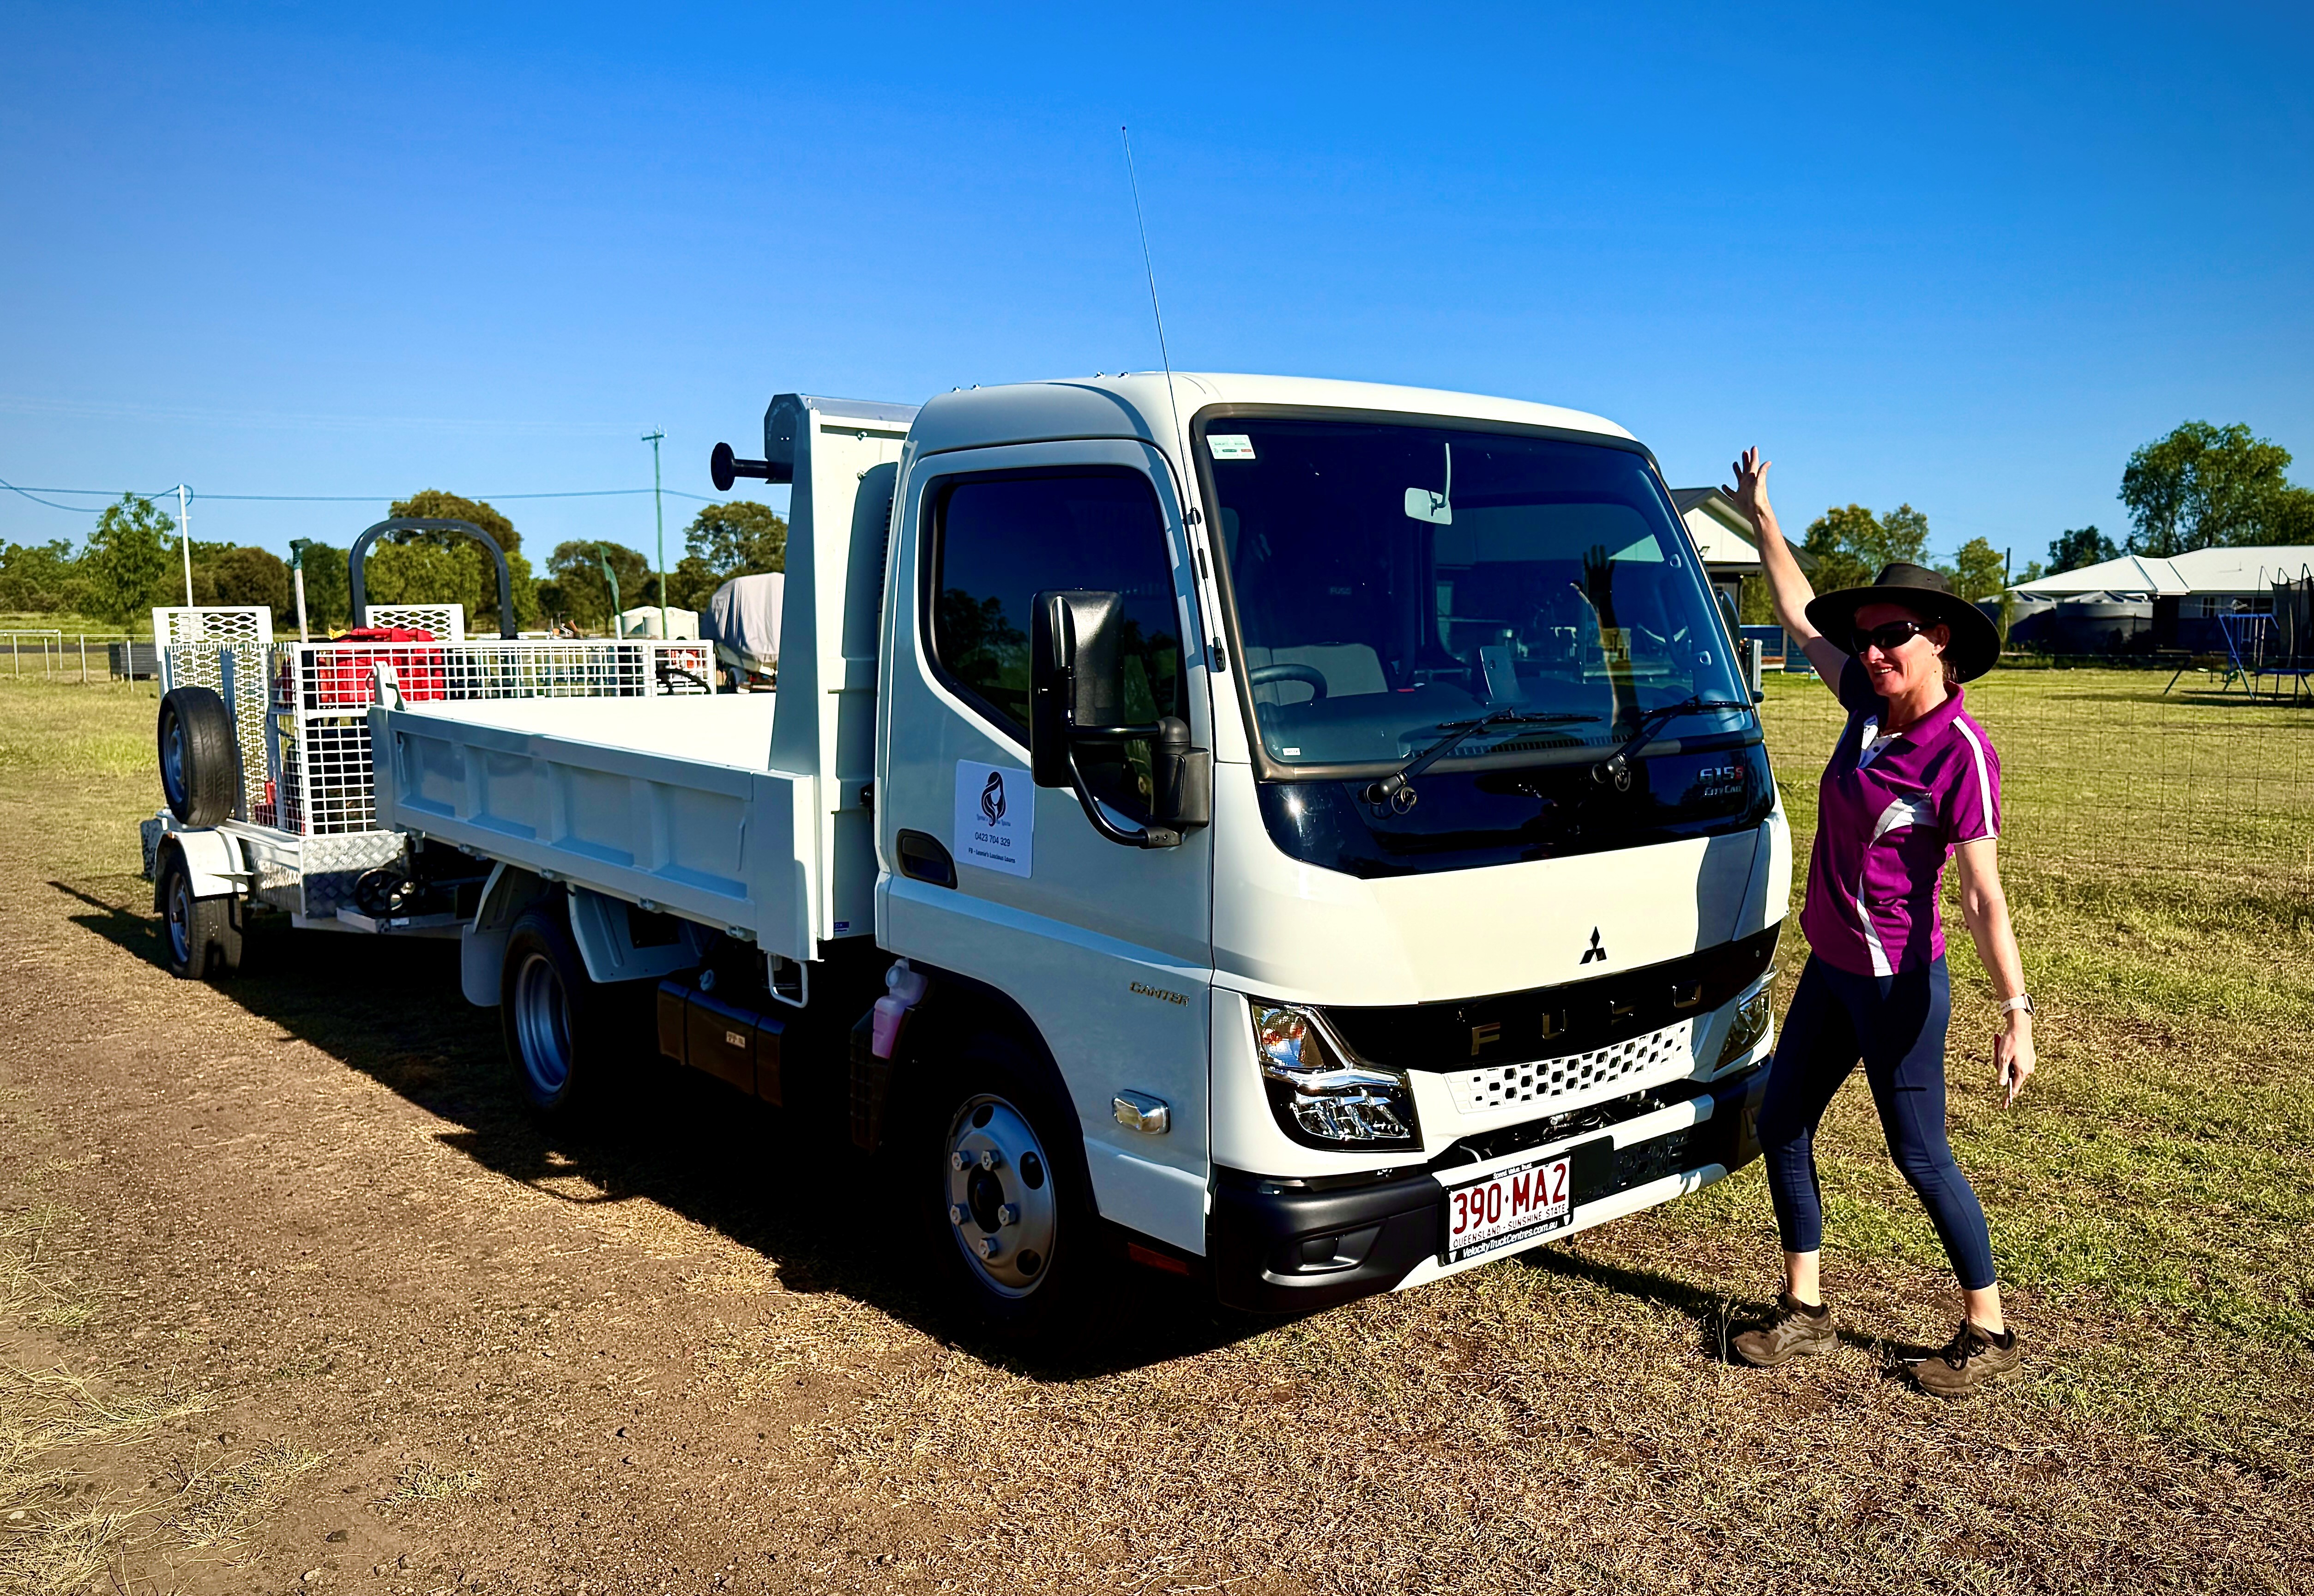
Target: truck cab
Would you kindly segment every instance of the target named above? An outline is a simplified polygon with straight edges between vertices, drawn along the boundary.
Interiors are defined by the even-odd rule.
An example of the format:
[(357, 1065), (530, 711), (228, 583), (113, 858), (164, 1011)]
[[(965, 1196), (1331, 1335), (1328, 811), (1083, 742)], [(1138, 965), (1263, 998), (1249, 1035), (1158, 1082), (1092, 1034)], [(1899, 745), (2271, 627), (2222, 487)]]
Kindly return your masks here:
[[(1018, 1172), (1081, 1160), (1089, 1204), (1140, 1262), (1199, 1273), (1233, 1306), (1289, 1311), (1433, 1279), (1697, 1188), (1755, 1154), (1749, 1120), (1768, 1044), (1767, 978), (1789, 886), (1788, 835), (1736, 649), (1651, 454), (1612, 423), (1551, 407), (1403, 388), (1271, 377), (1155, 374), (952, 392), (914, 414), (896, 464), (880, 617), (873, 807), (878, 947), (982, 997), (975, 1013), (1019, 1052), (1002, 1070), (950, 1053), (967, 1043), (927, 1026), (893, 1080), (941, 1098), (949, 1227), (982, 1290), (1033, 1296), (1069, 1219)], [(984, 1085), (935, 1088), (952, 1064)]]

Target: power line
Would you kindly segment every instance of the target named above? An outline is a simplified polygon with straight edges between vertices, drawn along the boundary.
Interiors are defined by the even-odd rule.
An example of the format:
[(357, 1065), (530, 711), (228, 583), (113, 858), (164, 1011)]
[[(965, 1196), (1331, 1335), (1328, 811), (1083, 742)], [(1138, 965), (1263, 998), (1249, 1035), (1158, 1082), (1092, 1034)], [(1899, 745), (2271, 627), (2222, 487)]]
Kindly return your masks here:
[[(99, 515), (105, 507), (80, 507), (60, 504), (38, 497), (45, 493), (99, 498), (111, 502), (124, 497), (150, 499), (175, 491), (174, 486), (152, 492), (67, 488), (24, 488), (0, 479), (0, 488), (48, 507), (80, 514)], [(389, 504), (408, 496), (395, 493), (367, 496), (248, 494), (191, 492), (190, 497), (220, 501), (296, 503), (363, 503)], [(655, 492), (654, 489), (636, 489), (509, 493), (489, 493), (473, 496), (479, 499), (509, 501), (577, 498), (637, 495)], [(667, 489), (667, 495), (702, 503), (721, 503), (727, 500)]]

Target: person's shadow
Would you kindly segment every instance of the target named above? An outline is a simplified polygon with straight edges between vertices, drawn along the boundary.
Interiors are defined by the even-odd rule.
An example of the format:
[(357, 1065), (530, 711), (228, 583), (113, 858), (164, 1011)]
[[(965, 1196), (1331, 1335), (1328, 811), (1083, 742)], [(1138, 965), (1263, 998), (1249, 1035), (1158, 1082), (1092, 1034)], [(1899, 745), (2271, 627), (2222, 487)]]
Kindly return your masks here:
[[(278, 921), (252, 928), (246, 972), (220, 982), (217, 989), (240, 1005), (455, 1126), (438, 1138), (494, 1172), (569, 1204), (658, 1203), (773, 1261), (787, 1290), (839, 1292), (873, 1305), (988, 1361), (1040, 1380), (1075, 1380), (1204, 1352), (1257, 1334), (1275, 1322), (1219, 1309), (1203, 1289), (1167, 1274), (1120, 1264), (1118, 1311), (1101, 1315), (1102, 1334), (1027, 1351), (985, 1333), (942, 1301), (919, 1221), (902, 1200), (906, 1170), (854, 1151), (842, 1120), (773, 1108), (711, 1078), (658, 1059), (639, 1059), (612, 1112), (571, 1128), (541, 1126), (520, 1105), (500, 1039), (499, 1011), (471, 1007), (461, 994), (455, 941), (296, 931)], [(141, 881), (49, 882), (79, 905), (68, 918), (133, 957), (161, 966), (160, 929)], [(806, 1084), (813, 1099), (841, 1103), (841, 1078)]]

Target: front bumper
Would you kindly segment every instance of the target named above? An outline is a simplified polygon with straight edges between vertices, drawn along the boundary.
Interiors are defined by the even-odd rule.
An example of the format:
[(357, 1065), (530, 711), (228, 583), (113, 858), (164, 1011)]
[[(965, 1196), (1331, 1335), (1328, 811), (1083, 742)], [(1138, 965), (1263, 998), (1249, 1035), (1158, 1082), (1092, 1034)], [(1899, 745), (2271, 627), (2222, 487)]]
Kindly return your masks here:
[[(1338, 1185), (1266, 1177), (1225, 1168), (1217, 1170), (1208, 1224), (1208, 1257), (1217, 1294), (1225, 1305), (1254, 1312), (1310, 1312), (1395, 1287), (1441, 1254), (1446, 1177), (1459, 1181), (1479, 1172), (1479, 1165), (1435, 1171), (1427, 1168), (1378, 1178), (1359, 1177)], [(1538, 1153), (1571, 1153), (1576, 1230), (1585, 1227), (1584, 1208), (1677, 1175), (1718, 1177), (1760, 1155), (1754, 1120), (1767, 1076), (1764, 1063), (1719, 1081), (1678, 1107), (1693, 1111), (1684, 1123), (1624, 1142), (1612, 1131), (1576, 1136), (1560, 1147), (1534, 1150)], [(1572, 1233), (1564, 1228), (1536, 1239), (1530, 1246)]]

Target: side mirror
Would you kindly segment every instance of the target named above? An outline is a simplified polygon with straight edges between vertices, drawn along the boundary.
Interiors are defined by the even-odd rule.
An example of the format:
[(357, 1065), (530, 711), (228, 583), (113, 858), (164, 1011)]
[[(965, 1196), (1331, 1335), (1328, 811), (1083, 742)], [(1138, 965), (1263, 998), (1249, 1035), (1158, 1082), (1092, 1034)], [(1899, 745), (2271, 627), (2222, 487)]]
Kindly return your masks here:
[(1032, 776), (1038, 786), (1064, 788), (1076, 785), (1068, 758), (1073, 733), (1080, 729), (1089, 732), (1115, 726), (1121, 713), (1123, 685), (1116, 655), (1123, 595), (1115, 592), (1075, 590), (1039, 592), (1032, 604), (1030, 737)]
[[(1202, 826), (1211, 819), (1211, 754), (1190, 746), (1188, 725), (1170, 716), (1149, 724), (1123, 724), (1124, 684), (1117, 648), (1124, 618), (1122, 595), (1117, 592), (1064, 590), (1038, 593), (1034, 599), (1030, 657), (1030, 760), (1032, 778), (1038, 786), (1073, 789), (1094, 829), (1113, 842), (1146, 848), (1179, 846), (1180, 826)], [(1151, 746), (1157, 823), (1133, 831), (1118, 825), (1103, 809), (1078, 770), (1076, 752), (1079, 745), (1113, 745), (1145, 740)]]

